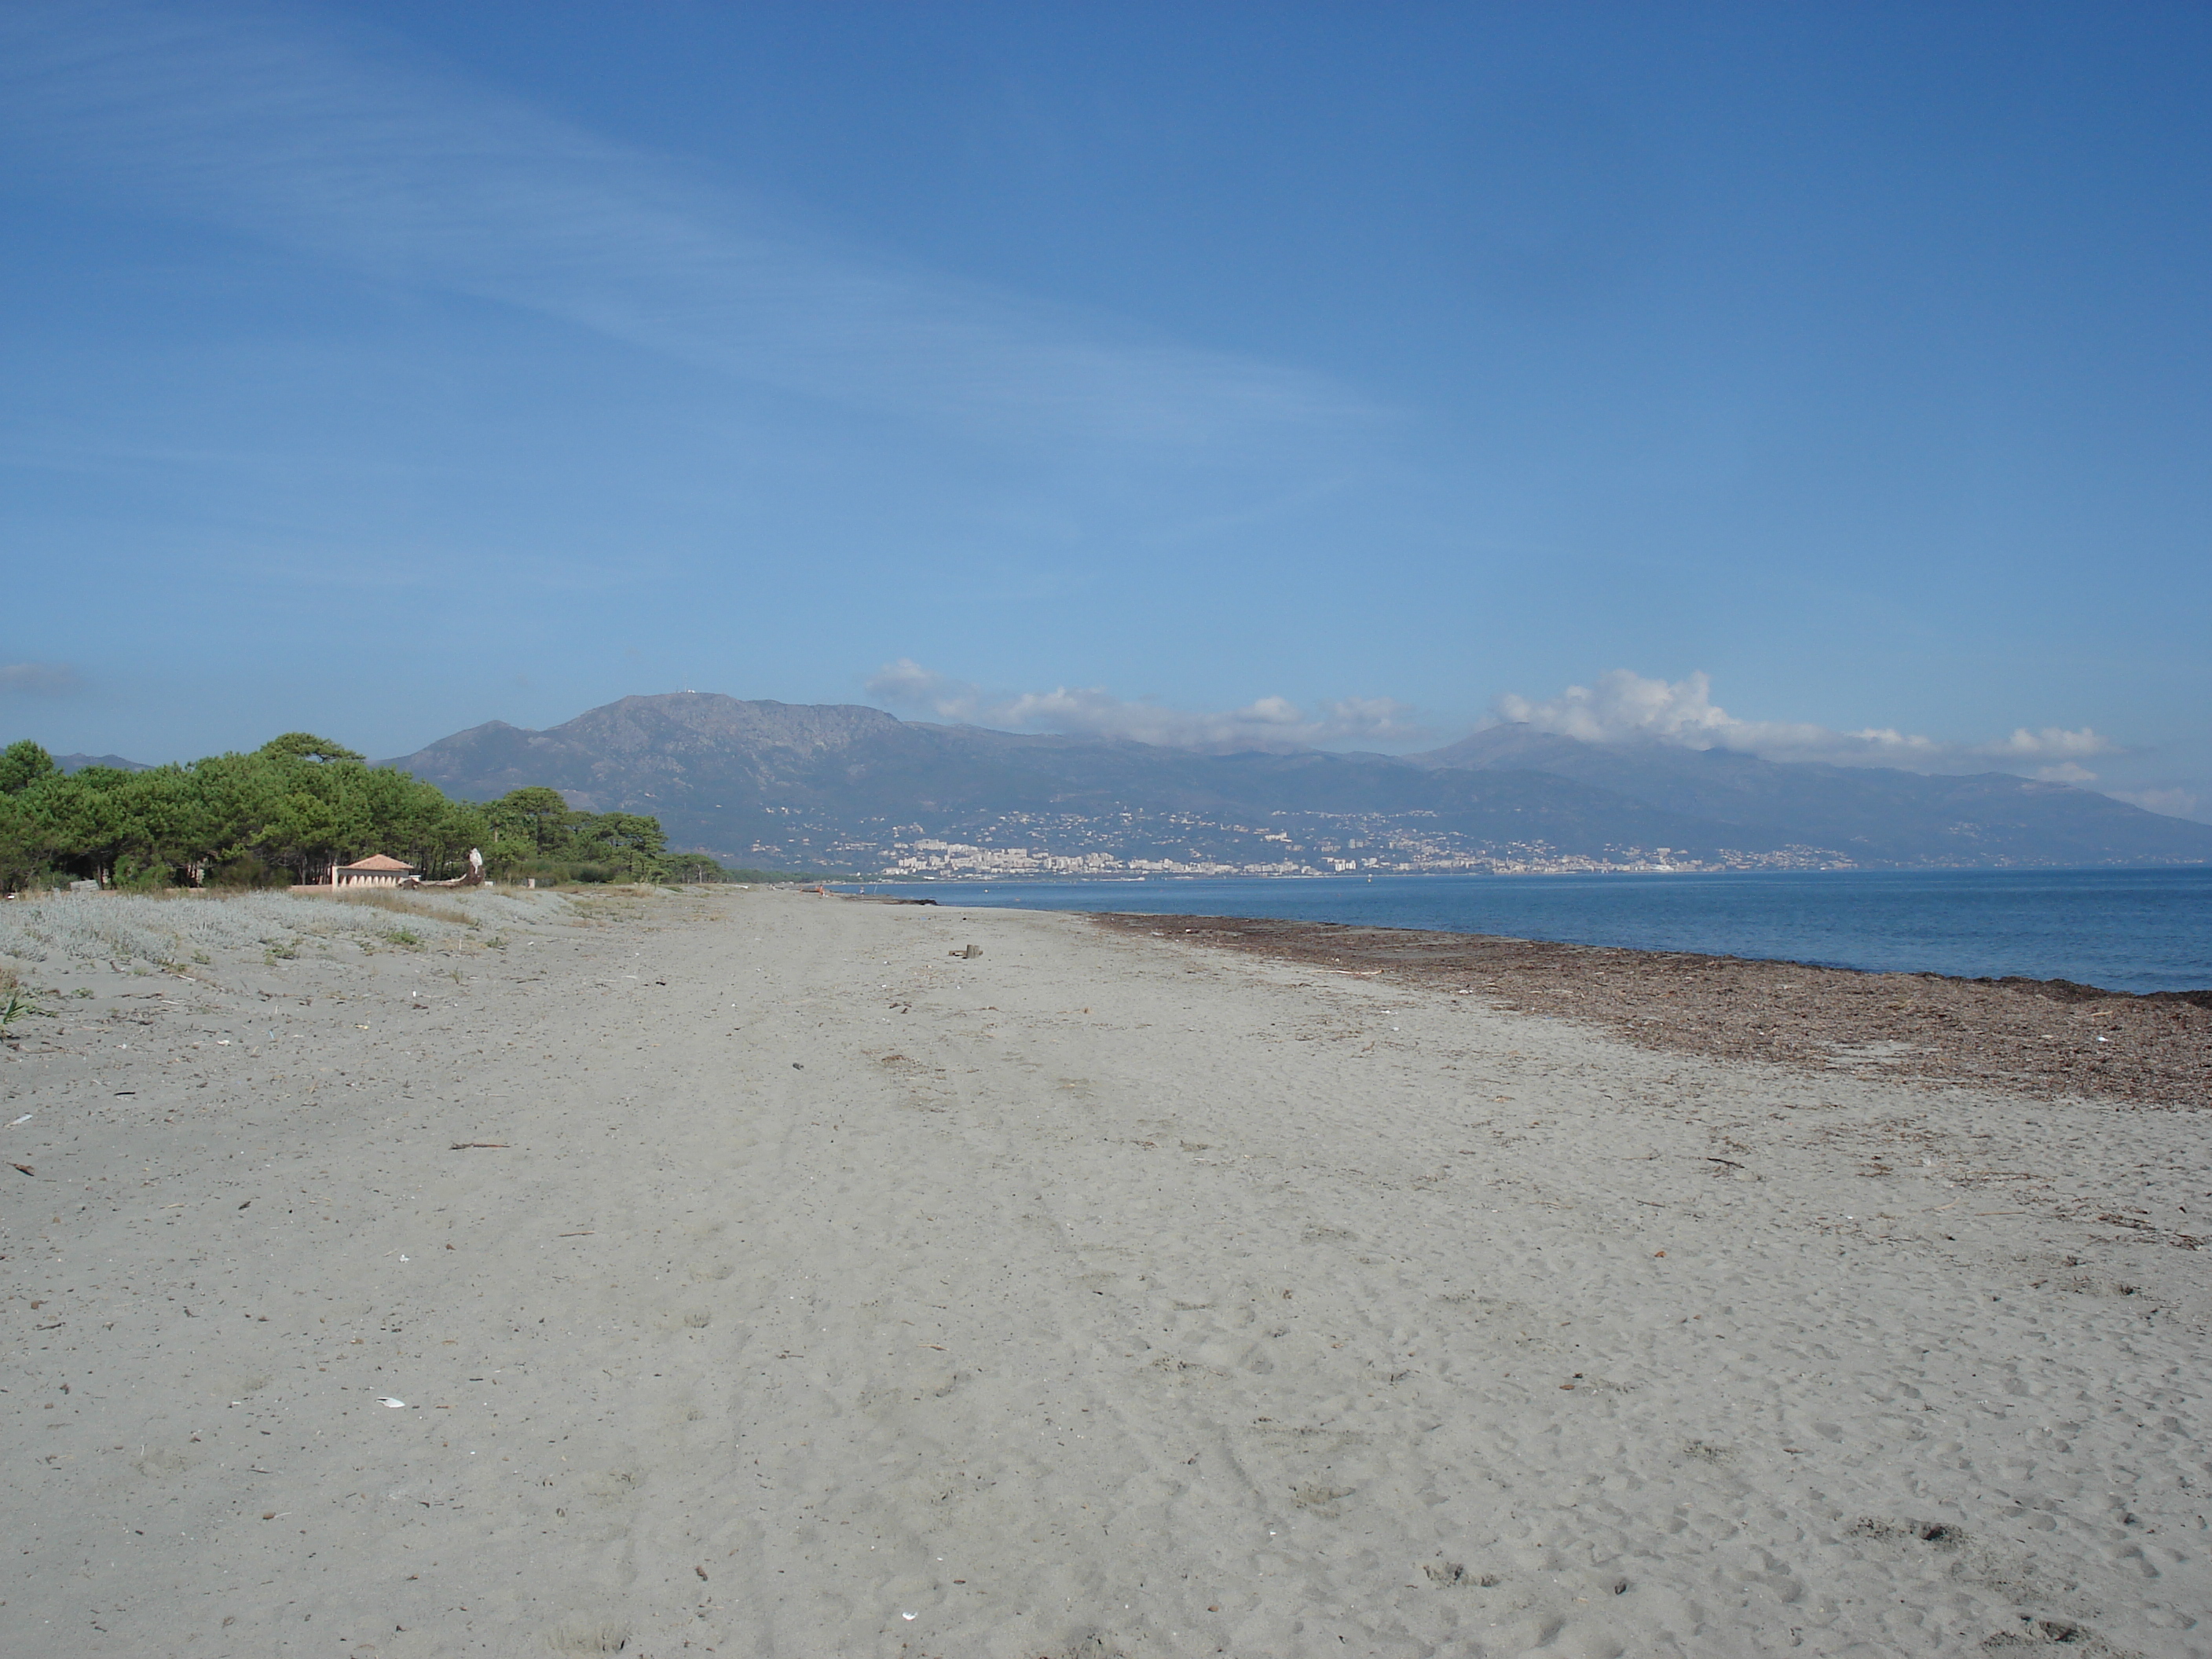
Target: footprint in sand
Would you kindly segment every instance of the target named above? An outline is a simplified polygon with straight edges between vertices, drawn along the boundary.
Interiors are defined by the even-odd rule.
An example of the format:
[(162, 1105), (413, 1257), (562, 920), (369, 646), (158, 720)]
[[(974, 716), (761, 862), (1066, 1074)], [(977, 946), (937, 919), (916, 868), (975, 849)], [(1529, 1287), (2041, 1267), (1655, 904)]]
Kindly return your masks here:
[(614, 1621), (580, 1621), (560, 1626), (545, 1633), (544, 1640), (549, 1649), (557, 1654), (586, 1656), (619, 1653), (626, 1649), (632, 1635), (629, 1625)]

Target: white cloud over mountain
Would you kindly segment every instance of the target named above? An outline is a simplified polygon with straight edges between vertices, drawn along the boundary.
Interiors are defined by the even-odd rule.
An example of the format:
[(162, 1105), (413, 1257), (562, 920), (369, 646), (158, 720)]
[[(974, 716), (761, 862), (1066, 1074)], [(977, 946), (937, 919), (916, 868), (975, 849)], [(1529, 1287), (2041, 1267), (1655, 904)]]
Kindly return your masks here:
[[(1623, 669), (1540, 702), (1507, 692), (1493, 699), (1494, 719), (1601, 744), (1647, 743), (1749, 754), (1768, 759), (1891, 767), (1929, 773), (2004, 770), (2072, 785), (2092, 785), (2099, 776), (2082, 760), (2123, 752), (2118, 744), (2091, 728), (2016, 728), (2006, 738), (1965, 744), (1881, 727), (1843, 731), (1813, 724), (1740, 719), (1712, 702), (1710, 677), (1699, 672), (1672, 683)], [(866, 682), (868, 693), (882, 701), (940, 719), (1006, 729), (1115, 738), (1208, 752), (1291, 750), (1354, 744), (1397, 749), (1434, 737), (1409, 705), (1389, 697), (1359, 697), (1328, 702), (1309, 712), (1279, 696), (1263, 696), (1241, 708), (1216, 711), (1175, 708), (1148, 699), (1127, 699), (1100, 687), (1057, 687), (1048, 691), (994, 692), (903, 658), (882, 667)]]
[(1279, 696), (1264, 696), (1242, 708), (1223, 711), (1194, 711), (1170, 708), (1151, 701), (1125, 699), (1101, 688), (1059, 688), (1045, 692), (993, 693), (903, 659), (881, 667), (866, 684), (870, 694), (897, 706), (924, 711), (939, 719), (1018, 731), (1051, 732), (1132, 740), (1205, 752), (1280, 751), (1351, 742), (1397, 745), (1430, 735), (1413, 722), (1408, 707), (1390, 698), (1350, 698), (1328, 702), (1310, 713)]
[(1845, 732), (1813, 724), (1741, 720), (1711, 702), (1710, 677), (1700, 672), (1673, 683), (1620, 669), (1600, 677), (1592, 686), (1571, 685), (1558, 696), (1538, 702), (1509, 692), (1496, 698), (1492, 707), (1499, 720), (1596, 743), (1653, 742), (1698, 750), (1725, 750), (1772, 759), (1886, 766), (1924, 772), (2002, 770), (2025, 773), (2053, 781), (2085, 785), (2098, 775), (2079, 763), (2087, 757), (2119, 752), (2119, 745), (2091, 728), (2017, 728), (2007, 738), (1977, 744), (1961, 744), (1881, 727)]
[(2164, 815), (2212, 823), (2212, 795), (2196, 789), (2178, 787), (2136, 789), (2114, 789), (2105, 791), (2115, 799)]

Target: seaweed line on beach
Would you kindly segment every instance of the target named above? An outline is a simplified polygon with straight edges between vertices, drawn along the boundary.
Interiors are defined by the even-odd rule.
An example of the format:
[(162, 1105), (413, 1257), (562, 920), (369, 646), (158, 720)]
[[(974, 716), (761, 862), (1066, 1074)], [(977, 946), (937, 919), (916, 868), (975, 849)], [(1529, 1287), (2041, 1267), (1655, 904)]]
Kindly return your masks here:
[(1096, 913), (1089, 920), (1112, 932), (1236, 951), (1332, 972), (1464, 994), (1516, 1012), (1598, 1024), (1639, 1046), (1725, 1060), (1760, 1060), (1819, 1073), (1884, 1076), (1941, 1085), (1996, 1088), (2040, 1096), (2112, 1098), (2140, 1106), (2185, 1109), (2212, 1102), (2212, 989), (2136, 994), (2054, 980), (1971, 980), (1924, 973), (1872, 973), (1778, 961), (1575, 945), (1492, 936), (1277, 919)]

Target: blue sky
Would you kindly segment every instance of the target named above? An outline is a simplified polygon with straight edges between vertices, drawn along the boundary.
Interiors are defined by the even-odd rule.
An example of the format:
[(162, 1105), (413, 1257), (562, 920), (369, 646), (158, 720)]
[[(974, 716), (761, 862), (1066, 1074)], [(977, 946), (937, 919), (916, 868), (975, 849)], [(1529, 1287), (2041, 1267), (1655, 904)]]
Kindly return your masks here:
[(2212, 817), (2207, 182), (2212, 133), (2212, 12), (2182, 5), (422, 4), (20, 6), (0, 15), (0, 732), (154, 760), (250, 744), (295, 726), (392, 755), (489, 718), (543, 726), (622, 695), (685, 688), (1197, 743), (1425, 747), (1504, 712), (1565, 729), (1825, 758), (2044, 773)]

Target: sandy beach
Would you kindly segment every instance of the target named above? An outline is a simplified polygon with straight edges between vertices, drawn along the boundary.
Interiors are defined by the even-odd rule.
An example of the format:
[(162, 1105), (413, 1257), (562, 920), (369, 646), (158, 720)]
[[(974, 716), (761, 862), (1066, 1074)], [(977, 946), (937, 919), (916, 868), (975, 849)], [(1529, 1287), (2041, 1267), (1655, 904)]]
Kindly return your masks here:
[[(2203, 1064), (2201, 1006), (2035, 1002), (2002, 1054), (1892, 1007), (1860, 1023), (1773, 963), (1723, 989), (1760, 1012), (1684, 1017), (1728, 1045), (1662, 1030), (1663, 966), (1560, 957), (1407, 972), (1293, 941), (1210, 939), (1182, 926), (714, 889), (646, 896), (428, 895), (393, 909), (294, 896), (156, 902), (100, 896), (0, 907), (0, 955), (38, 994), (0, 1052), (7, 1307), (0, 1397), (9, 1559), (0, 1589), (9, 1650), (45, 1655), (932, 1656), (932, 1659), (1270, 1656), (2212, 1655), (2212, 1467), (2205, 1446), (2212, 1182), (2190, 1066)], [(2105, 1040), (2151, 1059), (2049, 1059)]]

